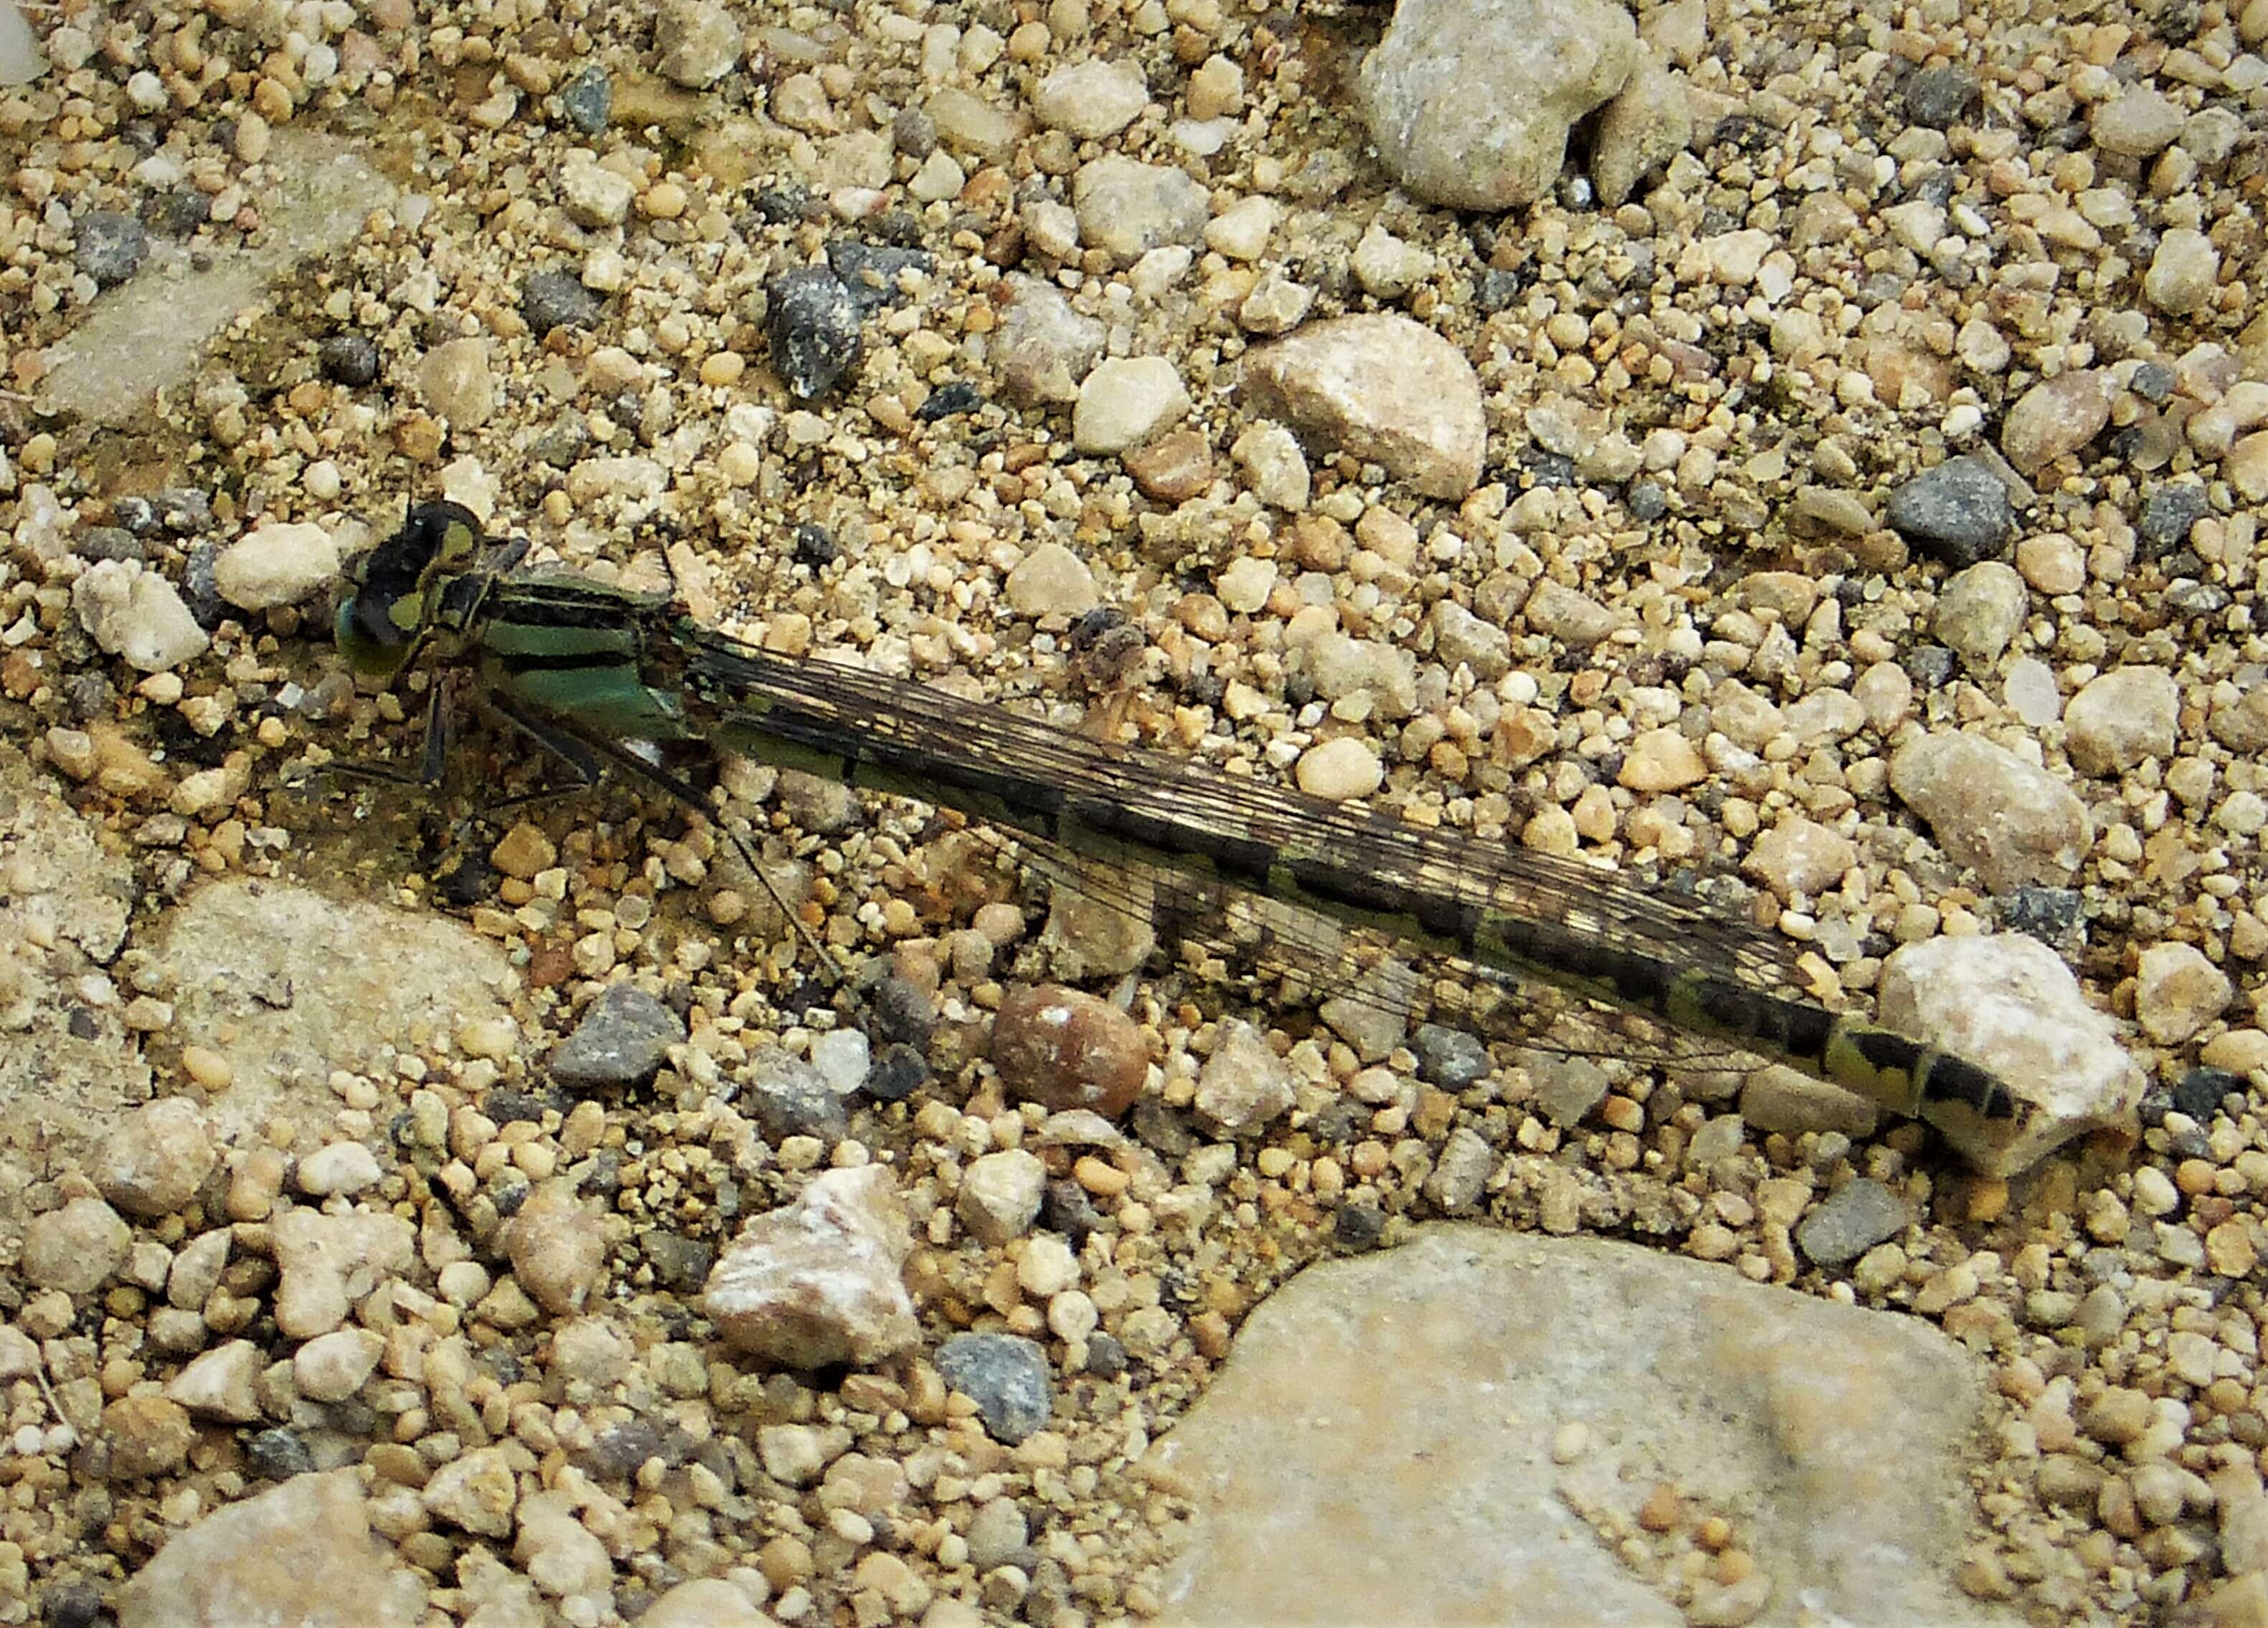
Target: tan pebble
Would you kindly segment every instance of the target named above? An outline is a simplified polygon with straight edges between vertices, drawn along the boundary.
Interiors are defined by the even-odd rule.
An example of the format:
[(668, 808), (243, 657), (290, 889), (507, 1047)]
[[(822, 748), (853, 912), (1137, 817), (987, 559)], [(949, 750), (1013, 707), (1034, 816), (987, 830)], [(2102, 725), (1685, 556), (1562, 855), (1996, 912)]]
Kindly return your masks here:
[(1192, 1339), (1199, 1353), (1210, 1360), (1219, 1360), (1227, 1355), (1233, 1343), (1233, 1331), (1227, 1319), (1217, 1312), (1205, 1312), (1191, 1319), (1189, 1324)]
[(684, 188), (675, 181), (665, 180), (653, 184), (639, 199), (640, 210), (652, 219), (676, 219), (683, 214), (688, 203), (688, 198)]
[(490, 861), (503, 874), (522, 880), (531, 880), (556, 862), (557, 848), (540, 828), (525, 821), (512, 828), (491, 851)]
[(1682, 1497), (1673, 1484), (1663, 1482), (1654, 1485), (1640, 1506), (1636, 1515), (1641, 1529), (1656, 1533), (1673, 1530), (1683, 1522), (1684, 1516)]
[(1733, 1587), (1747, 1580), (1756, 1570), (1755, 1558), (1744, 1550), (1727, 1549), (1718, 1555), (1712, 1570), (1716, 1582), (1727, 1587)]
[(700, 366), (699, 376), (703, 384), (713, 387), (725, 387), (737, 383), (746, 372), (746, 358), (734, 351), (714, 352), (703, 359)]
[(1073, 1168), (1073, 1177), (1084, 1190), (1098, 1197), (1115, 1198), (1123, 1194), (1131, 1180), (1126, 1173), (1092, 1154), (1079, 1159)]
[(2248, 1278), (2257, 1261), (2257, 1248), (2251, 1236), (2251, 1223), (2241, 1218), (2221, 1222), (2208, 1232), (2205, 1241), (2207, 1264), (2215, 1274), (2235, 1278)]
[(192, 1044), (182, 1047), (180, 1057), (183, 1071), (194, 1083), (205, 1091), (217, 1092), (227, 1089), (234, 1081), (233, 1065), (226, 1056), (210, 1048)]
[(1601, 1109), (1601, 1117), (1609, 1127), (1616, 1131), (1634, 1133), (1643, 1130), (1645, 1123), (1645, 1110), (1642, 1105), (1630, 1098), (1618, 1095), (1609, 1095)]
[(1732, 1539), (1732, 1529), (1729, 1522), (1720, 1516), (1712, 1515), (1703, 1520), (1695, 1529), (1695, 1541), (1704, 1550), (1713, 1553), (1724, 1551)]

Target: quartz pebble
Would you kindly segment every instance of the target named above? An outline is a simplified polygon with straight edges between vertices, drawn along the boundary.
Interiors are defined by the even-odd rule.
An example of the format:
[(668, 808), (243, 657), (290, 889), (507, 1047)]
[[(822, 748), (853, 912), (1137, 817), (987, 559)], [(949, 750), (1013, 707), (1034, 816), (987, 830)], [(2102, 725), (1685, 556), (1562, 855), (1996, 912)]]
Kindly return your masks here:
[(2064, 783), (2009, 751), (1975, 734), (1916, 734), (1893, 755), (1890, 764), (1891, 788), (1927, 821), (1938, 841), (1957, 862), (1976, 867), (1988, 888), (1997, 891), (2029, 885), (2062, 886), (2074, 876), (2094, 834), (2087, 808)]
[(1172, 363), (1161, 357), (1113, 358), (1094, 366), (1079, 386), (1072, 418), (1072, 439), (1079, 452), (1105, 456), (1124, 452), (1150, 440), (1189, 414), (1192, 402)]
[(34, 1217), (25, 1226), (19, 1265), (27, 1283), (75, 1296), (92, 1293), (124, 1265), (133, 1239), (132, 1230), (111, 1206), (97, 1197), (77, 1197), (55, 1210)]
[(184, 1628), (220, 1620), (199, 1608), (202, 1602), (226, 1602), (215, 1609), (244, 1618), (303, 1624), (305, 1628), (408, 1628), (422, 1620), (423, 1590), (413, 1573), (399, 1565), (372, 1532), (368, 1502), (353, 1470), (303, 1475), (220, 1510), (174, 1537), (125, 1584), (118, 1620), (135, 1628)]
[(912, 1246), (903, 1208), (884, 1168), (867, 1167), (825, 1172), (812, 1179), (797, 1202), (750, 1220), (718, 1259), (703, 1292), (705, 1311), (726, 1342), (750, 1357), (784, 1366), (807, 1369), (836, 1363), (872, 1364), (908, 1347), (919, 1337), (900, 1270)]
[(984, 1154), (972, 1162), (963, 1177), (954, 1212), (980, 1241), (996, 1247), (1024, 1234), (1038, 1215), (1046, 1179), (1046, 1168), (1037, 1157), (1019, 1148)]
[(1403, 316), (1379, 314), (1341, 318), (1313, 326), (1247, 355), (1244, 388), (1258, 405), (1307, 437), (1379, 463), (1425, 495), (1454, 500), (1476, 484), (1487, 446), (1478, 382), (1464, 356), (1431, 330)]

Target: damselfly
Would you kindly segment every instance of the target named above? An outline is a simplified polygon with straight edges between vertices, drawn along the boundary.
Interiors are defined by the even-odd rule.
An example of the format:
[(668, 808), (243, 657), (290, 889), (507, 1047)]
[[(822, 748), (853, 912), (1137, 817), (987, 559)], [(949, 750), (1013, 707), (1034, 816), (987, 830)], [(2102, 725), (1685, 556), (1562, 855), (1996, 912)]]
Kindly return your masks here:
[[(1786, 961), (1775, 941), (1690, 902), (1580, 863), (1226, 774), (1195, 761), (1090, 740), (1016, 711), (840, 662), (772, 654), (699, 623), (671, 595), (633, 593), (563, 571), (523, 569), (526, 543), (487, 540), (473, 513), (452, 503), (414, 506), (401, 528), (367, 556), (335, 623), (339, 646), (359, 674), (390, 681), (430, 648), (440, 662), (469, 667), (497, 709), (588, 774), (603, 761), (697, 809), (701, 793), (651, 751), (676, 743), (728, 752), (962, 813), (1024, 835), (1089, 868), (1135, 862), (1189, 879), (1197, 891), (1256, 895), (1384, 936), (1484, 983), (1528, 979), (1786, 1062), (1900, 1115), (1960, 1124), (1970, 1139), (2001, 1144), (2019, 1133), (2025, 1106), (2001, 1079), (1965, 1059), (1786, 992)], [(441, 721), (437, 689), (426, 772), (437, 771)]]

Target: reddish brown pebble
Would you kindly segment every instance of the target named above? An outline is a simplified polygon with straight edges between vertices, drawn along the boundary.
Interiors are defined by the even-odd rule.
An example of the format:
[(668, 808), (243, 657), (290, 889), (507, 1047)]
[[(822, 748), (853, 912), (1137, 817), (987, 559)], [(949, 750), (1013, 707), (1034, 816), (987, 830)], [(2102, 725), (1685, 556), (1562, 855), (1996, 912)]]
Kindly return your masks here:
[(1054, 1111), (1085, 1109), (1112, 1117), (1127, 1110), (1139, 1093), (1146, 1075), (1149, 1056), (1138, 1028), (1126, 1013), (1101, 999), (1055, 984), (1011, 991), (1001, 1002), (993, 1024), (992, 1057), (1004, 1087), (1012, 1099), (1036, 1102)]
[(1180, 503), (1200, 495), (1210, 487), (1215, 474), (1207, 441), (1200, 432), (1187, 429), (1174, 431), (1143, 447), (1125, 453), (1123, 461), (1128, 474), (1144, 495), (1157, 502)]

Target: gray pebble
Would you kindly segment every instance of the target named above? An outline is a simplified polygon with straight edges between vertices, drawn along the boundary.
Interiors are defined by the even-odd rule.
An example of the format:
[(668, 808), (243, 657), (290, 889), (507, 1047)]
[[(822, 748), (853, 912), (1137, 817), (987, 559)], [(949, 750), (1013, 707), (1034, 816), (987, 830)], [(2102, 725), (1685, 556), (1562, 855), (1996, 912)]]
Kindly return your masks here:
[(1798, 1226), (1794, 1240), (1807, 1258), (1817, 1264), (1830, 1267), (1846, 1263), (1904, 1230), (1911, 1219), (1904, 1202), (1888, 1187), (1869, 1178), (1855, 1179), (1811, 1210)]
[(570, 122), (584, 135), (596, 136), (606, 129), (610, 117), (612, 102), (611, 77), (596, 67), (586, 70), (561, 90), (561, 106)]
[(830, 268), (806, 266), (779, 275), (768, 281), (767, 336), (775, 369), (797, 399), (809, 401), (832, 390), (861, 358), (858, 302)]
[(1962, 567), (2001, 556), (2013, 528), (2014, 518), (2007, 487), (1983, 460), (1973, 456), (1951, 459), (1902, 484), (1890, 494), (1885, 515), (1891, 527), (1926, 554), (1949, 565)]
[(1420, 1078), (1447, 1091), (1462, 1092), (1488, 1075), (1491, 1064), (1486, 1048), (1477, 1037), (1460, 1029), (1431, 1023), (1420, 1026), (1413, 1037), (1412, 1048), (1418, 1057)]
[(2144, 502), (2137, 527), (2154, 555), (2184, 546), (2194, 525), (2210, 511), (2206, 490), (2200, 482), (2183, 480), (2160, 485), (2151, 491)]
[(843, 1099), (813, 1065), (776, 1047), (765, 1047), (752, 1059), (745, 1089), (747, 1105), (767, 1136), (775, 1143), (792, 1135), (808, 1135), (831, 1144), (841, 1139), (849, 1131)]
[(550, 1065), (554, 1080), (563, 1088), (585, 1093), (632, 1085), (652, 1078), (663, 1064), (668, 1046), (683, 1042), (688, 1032), (678, 1015), (656, 998), (628, 984), (615, 984), (595, 999), (575, 1030), (552, 1054)]
[(587, 328), (594, 325), (604, 305), (599, 294), (585, 287), (576, 274), (565, 271), (531, 272), (522, 282), (521, 314), (539, 336), (560, 327)]
[(976, 1403), (980, 1418), (994, 1439), (1014, 1447), (1046, 1425), (1051, 1416), (1051, 1389), (1048, 1362), (1042, 1347), (1031, 1340), (1007, 1335), (976, 1334), (955, 1337), (940, 1346), (934, 1359), (939, 1373), (953, 1389), (961, 1391)]
[(1907, 79), (1903, 99), (1907, 117), (1916, 125), (1943, 130), (1972, 117), (1981, 104), (1981, 91), (1976, 77), (1966, 68), (1950, 65), (1921, 70)]
[(141, 221), (132, 215), (119, 211), (99, 210), (89, 212), (77, 223), (76, 262), (78, 268), (105, 289), (126, 282), (139, 269), (148, 252), (148, 232)]
[(318, 364), (325, 378), (350, 387), (360, 387), (374, 381), (379, 367), (379, 354), (374, 342), (362, 334), (343, 334), (325, 339), (318, 349)]

